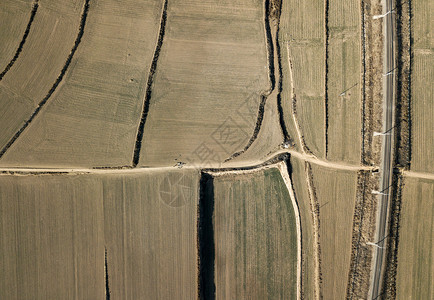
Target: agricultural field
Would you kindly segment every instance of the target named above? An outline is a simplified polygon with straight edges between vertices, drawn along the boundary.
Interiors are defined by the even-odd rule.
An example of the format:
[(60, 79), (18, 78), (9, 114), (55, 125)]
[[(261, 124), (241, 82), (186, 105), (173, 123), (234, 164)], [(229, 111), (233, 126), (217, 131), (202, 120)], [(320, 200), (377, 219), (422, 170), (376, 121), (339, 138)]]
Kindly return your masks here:
[[(268, 90), (266, 40), (264, 25), (264, 4), (258, 1), (222, 1), (211, 4), (197, 0), (188, 2), (182, 1), (169, 1), (167, 15), (167, 25), (158, 65), (154, 80), (153, 95), (150, 101), (150, 113), (145, 125), (140, 165), (151, 166), (172, 166), (176, 159), (194, 164), (209, 165), (222, 162), (247, 144), (254, 130), (259, 106), (261, 90)], [(178, 101), (183, 105), (172, 105)]]
[[(0, 109), (0, 127), (2, 131), (0, 138), (0, 148), (4, 149), (9, 141), (22, 126), (36, 108), (38, 104), (47, 94), (58, 76), (73, 45), (75, 40), (80, 19), (80, 9), (76, 10), (71, 9), (60, 13), (51, 8), (56, 4), (40, 4), (37, 10), (28, 35), (19, 55), (12, 67), (5, 73), (0, 82), (0, 95), (2, 102)], [(56, 45), (53, 47), (46, 47), (47, 44)], [(62, 1), (66, 8), (65, 4), (72, 1)], [(19, 35), (21, 40), (25, 31)], [(10, 55), (8, 59), (12, 60), (14, 55)]]
[(357, 172), (328, 169), (312, 164), (312, 181), (319, 207), (319, 241), (321, 253), (322, 292), (324, 299), (335, 299), (346, 294), (350, 264), (353, 221), (356, 197), (357, 181)]
[(0, 277), (0, 299), (20, 299), (24, 298), (45, 299), (73, 298), (82, 299), (103, 299), (108, 292), (114, 299), (135, 299), (143, 297), (150, 299), (192, 299), (197, 297), (197, 269), (196, 222), (199, 175), (197, 171), (176, 171), (172, 172), (151, 171), (119, 174), (57, 174), (17, 176), (0, 174), (0, 267), (2, 271)]
[(213, 192), (214, 212), (213, 216), (215, 247), (215, 273), (216, 299), (262, 299), (269, 298), (296, 299), (297, 265), (297, 240), (295, 214), (287, 189), (280, 173), (276, 168), (245, 174), (235, 175), (222, 175), (213, 177)]
[[(307, 148), (318, 157), (325, 157), (325, 55), (325, 30), (324, 19), (325, 15), (324, 2), (312, 1), (287, 0), (283, 1), (282, 10), (280, 35), (282, 67), (284, 76), (284, 82), (282, 96), (285, 109), (285, 119), (289, 132), (293, 136), (298, 149), (301, 150), (302, 146), (297, 137), (296, 127), (298, 126)], [(296, 103), (292, 104), (295, 98)]]
[(315, 274), (316, 263), (315, 260), (316, 253), (314, 249), (314, 230), (311, 206), (309, 192), (306, 179), (306, 169), (304, 161), (293, 157), (291, 157), (290, 164), (291, 162), (292, 172), (291, 177), (295, 195), (299, 207), (302, 232), (302, 279), (302, 293), (305, 299), (315, 299), (315, 293), (318, 288), (316, 278), (311, 274)]
[[(146, 82), (158, 33), (159, 20), (161, 15), (161, 3), (153, 1), (142, 1), (139, 5), (133, 1), (107, 1), (103, 2), (90, 2), (82, 39), (63, 80), (40, 113), (3, 157), (2, 165), (49, 166), (122, 166), (131, 164), (138, 125), (143, 104)], [(51, 49), (57, 51), (56, 55), (44, 54), (50, 57), (56, 57), (63, 65), (79, 31), (80, 9), (77, 10), (76, 24), (69, 24), (66, 28), (71, 35), (71, 41), (60, 43), (65, 49), (63, 55), (60, 49)], [(60, 64), (58, 68), (50, 67), (54, 78), (43, 80), (48, 86), (39, 88), (42, 97), (31, 96), (38, 103), (47, 92), (62, 68)], [(35, 19), (34, 29), (52, 28), (52, 26), (38, 26)], [(47, 16), (47, 22), (55, 22), (54, 18)], [(44, 50), (44, 47), (34, 45), (32, 48)], [(43, 39), (39, 39), (39, 43), (45, 43)], [(28, 66), (23, 62), (23, 68)]]
[(398, 262), (396, 282), (396, 295), (397, 299), (432, 299), (434, 296), (434, 266), (433, 262), (434, 258), (433, 224), (434, 208), (434, 181), (431, 179), (426, 179), (404, 176), (401, 203), (402, 203), (401, 212), (400, 228), (398, 250)]
[[(103, 0), (3, 0), (0, 4), (0, 237), (0, 299), (196, 299), (256, 299), (369, 299), (381, 292), (401, 299), (433, 297), (432, 226), (434, 122), (433, 93), (430, 83), (434, 80), (434, 54), (431, 13), (434, 6), (429, 0), (385, 2), (397, 6), (388, 14), (384, 1), (248, 0)], [(391, 65), (397, 68), (384, 75), (384, 69)], [(392, 134), (380, 134), (387, 126)]]
[(32, 1), (30, 0), (23, 1), (5, 0), (0, 3), (0, 35), (2, 38), (3, 45), (0, 49), (0, 74), (2, 74), (9, 63), (11, 58), (13, 58), (28, 24), (31, 15), (32, 7)]
[(328, 49), (327, 100), (327, 115), (328, 119), (327, 132), (327, 158), (333, 161), (343, 161), (351, 163), (360, 163), (361, 151), (361, 101), (360, 92), (361, 72), (360, 9), (360, 5), (359, 1), (343, 1), (331, 0), (329, 4), (328, 27), (329, 34)]
[(431, 35), (434, 25), (431, 15), (434, 9), (434, 4), (430, 1), (418, 1), (413, 3), (413, 16), (412, 21), (414, 45), (414, 54), (412, 71), (411, 103), (412, 113), (411, 117), (412, 131), (411, 137), (412, 153), (411, 169), (420, 172), (433, 172), (434, 168), (434, 162), (427, 153), (430, 153), (434, 147), (434, 137), (432, 128), (434, 128), (434, 109), (432, 104), (432, 100), (434, 96), (433, 90), (429, 83), (434, 82), (434, 40)]

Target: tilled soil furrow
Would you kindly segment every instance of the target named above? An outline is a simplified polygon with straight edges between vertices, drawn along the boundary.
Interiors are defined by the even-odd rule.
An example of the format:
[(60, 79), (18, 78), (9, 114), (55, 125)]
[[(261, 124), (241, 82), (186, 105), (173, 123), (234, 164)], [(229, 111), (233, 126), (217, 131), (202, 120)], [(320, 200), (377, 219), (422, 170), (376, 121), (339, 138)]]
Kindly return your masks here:
[(5, 68), (0, 74), (0, 81), (12, 67), (19, 56), (23, 48), (31, 28), (31, 27), (39, 6), (39, 0), (35, 0), (32, 8), (30, 18), (25, 31), (18, 47), (16, 51), (14, 56)]
[(89, 4), (90, 0), (85, 0), (82, 12), (81, 17), (78, 34), (74, 44), (68, 57), (60, 73), (55, 82), (47, 94), (40, 102), (35, 110), (30, 117), (9, 141), (3, 148), (0, 152), (0, 159), (5, 153), (20, 136), (23, 132), (30, 124), (39, 113), (53, 94), (57, 87), (63, 79), (75, 53), (81, 41), (84, 31), (88, 12), (89, 8)]

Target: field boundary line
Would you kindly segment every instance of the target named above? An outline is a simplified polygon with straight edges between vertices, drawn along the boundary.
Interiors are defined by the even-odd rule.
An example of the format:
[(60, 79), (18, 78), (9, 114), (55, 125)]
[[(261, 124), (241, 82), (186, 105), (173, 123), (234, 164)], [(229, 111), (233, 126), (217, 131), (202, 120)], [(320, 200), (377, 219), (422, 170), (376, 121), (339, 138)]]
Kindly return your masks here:
[(165, 28), (167, 20), (167, 10), (168, 0), (164, 0), (160, 22), (160, 25), (158, 38), (148, 76), (145, 95), (141, 117), (137, 132), (132, 164), (134, 168), (138, 165), (140, 158), (140, 154), (145, 124), (148, 116), (150, 106), (150, 102), (152, 93), (152, 86), (158, 62), (159, 56), (163, 42), (165, 33)]
[(329, 28), (329, 0), (325, 0), (324, 19), (324, 26), (325, 34), (324, 32), (325, 60), (325, 70), (324, 75), (325, 73), (324, 83), (325, 81), (324, 88), (324, 109), (325, 129), (325, 158), (327, 158), (328, 154), (328, 98), (328, 73), (329, 65), (328, 67), (329, 53), (329, 39), (330, 35)]
[(434, 180), (434, 175), (433, 173), (419, 172), (403, 170), (402, 175), (404, 175), (404, 177), (421, 178), (423, 179)]
[(23, 48), (31, 28), (31, 27), (39, 6), (39, 0), (34, 0), (29, 20), (22, 38), (18, 47), (13, 57), (2, 72), (0, 74), (0, 82), (6, 74), (12, 67), (22, 51)]
[(361, 97), (361, 139), (361, 163), (366, 164), (365, 136), (365, 130), (366, 124), (365, 126), (366, 119), (365, 121), (366, 113), (366, 39), (365, 16), (365, 0), (361, 0), (360, 4), (361, 20), (360, 25), (361, 23), (361, 48), (362, 52), (361, 67), (362, 70), (361, 75), (361, 82), (362, 86)]
[(5, 153), (20, 136), (23, 132), (30, 124), (39, 113), (45, 105), (55, 91), (57, 87), (63, 79), (75, 53), (81, 41), (83, 35), (89, 8), (89, 4), (90, 0), (85, 0), (80, 20), (79, 30), (76, 39), (69, 55), (60, 73), (55, 82), (47, 94), (39, 103), (37, 107), (34, 111), (30, 117), (9, 141), (3, 148), (0, 152), (0, 159)]

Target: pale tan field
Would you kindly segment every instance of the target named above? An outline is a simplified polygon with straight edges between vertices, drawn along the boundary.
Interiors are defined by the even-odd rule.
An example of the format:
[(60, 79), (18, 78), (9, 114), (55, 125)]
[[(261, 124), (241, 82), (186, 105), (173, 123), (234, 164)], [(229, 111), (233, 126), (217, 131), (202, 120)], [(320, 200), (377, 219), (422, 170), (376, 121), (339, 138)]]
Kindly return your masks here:
[[(330, 32), (329, 45), (329, 63), (328, 82), (327, 86), (328, 90), (328, 159), (335, 161), (342, 161), (354, 163), (359, 163), (361, 155), (361, 118), (360, 83), (361, 77), (360, 22), (360, 6), (359, 1), (344, 1), (330, 0), (329, 17), (329, 28)], [(344, 95), (340, 96), (343, 91), (346, 91)]]
[(205, 165), (209, 162), (221, 162), (246, 145), (254, 129), (259, 105), (261, 91), (268, 89), (266, 46), (263, 19), (263, 3), (259, 1), (227, 1), (216, 3), (204, 3), (200, 1), (169, 1), (166, 32), (154, 81), (153, 94), (150, 104), (150, 112), (144, 131), (140, 165), (165, 166), (174, 164), (174, 159)]
[(339, 298), (346, 294), (351, 254), (352, 233), (354, 210), (355, 206), (357, 182), (357, 172), (328, 169), (312, 164), (313, 182), (320, 208), (319, 216), (320, 224), (320, 236), (319, 240), (321, 248), (321, 258), (322, 288), (324, 299), (334, 299)]
[[(197, 256), (196, 225), (199, 173), (194, 171), (177, 171), (169, 173), (158, 172), (98, 175), (83, 175), (0, 176), (0, 269), (0, 299), (104, 299), (106, 294), (105, 269), (108, 275), (108, 287), (112, 299), (193, 299), (197, 297)], [(107, 253), (107, 263), (105, 266), (105, 249)]]
[(398, 251), (398, 265), (396, 281), (396, 293), (397, 299), (432, 299), (434, 296), (434, 246), (433, 236), (434, 228), (433, 224), (434, 208), (434, 180), (404, 177), (404, 185), (403, 189), (399, 238)]
[(105, 290), (104, 277), (104, 238), (102, 190), (98, 179), (91, 179), (80, 176), (0, 176), (0, 260), (0, 299), (58, 299), (62, 298), (93, 299), (103, 299)]
[(0, 35), (2, 43), (2, 47), (0, 47), (0, 74), (5, 68), (14, 56), (17, 49), (20, 43), (27, 26), (32, 8), (32, 1), (30, 0), (21, 1), (9, 0), (0, 1)]
[[(61, 13), (54, 10), (49, 3), (40, 4), (34, 19), (32, 26), (21, 53), (11, 69), (7, 73), (0, 82), (0, 95), (1, 99), (0, 116), (0, 148), (3, 148), (35, 110), (39, 102), (43, 99), (50, 89), (58, 76), (73, 45), (76, 37), (80, 18), (80, 9), (76, 10), (71, 9)], [(70, 1), (60, 1), (67, 8)], [(14, 55), (10, 55), (7, 60), (12, 60)], [(47, 48), (47, 44), (52, 46)]]
[[(134, 1), (108, 1), (104, 2), (91, 2), (83, 38), (63, 82), (42, 111), (2, 159), (3, 165), (49, 166), (58, 165), (81, 166), (108, 166), (131, 165), (138, 124), (142, 110), (144, 94), (149, 70), (157, 39), (162, 2), (144, 1), (139, 4)], [(79, 29), (75, 26), (68, 26), (74, 37)], [(68, 52), (74, 43), (65, 43)], [(56, 74), (60, 69), (52, 68)], [(51, 84), (55, 80), (46, 80)], [(65, 59), (66, 55), (62, 55), (61, 60)]]
[(197, 299), (197, 209), (199, 174), (195, 171), (176, 171), (174, 172), (159, 172), (126, 176), (107, 175), (104, 179), (103, 185), (104, 207), (104, 235), (106, 242), (111, 295), (113, 299)]
[(432, 16), (434, 9), (434, 3), (431, 1), (419, 1), (414, 3), (412, 23), (413, 21), (414, 56), (412, 74), (411, 100), (412, 114), (412, 154), (411, 169), (415, 171), (424, 172), (432, 172), (434, 169), (434, 163), (432, 159), (432, 149), (434, 149), (434, 135), (433, 131), (434, 125), (434, 112), (433, 99), (434, 95), (432, 83), (434, 80), (434, 40), (431, 35), (434, 29), (434, 23)]
[(215, 271), (216, 299), (296, 299), (297, 249), (297, 241), (295, 217), (288, 191), (278, 170), (274, 168), (249, 174), (221, 176), (214, 177), (214, 216), (215, 256)]
[[(324, 2), (289, 0), (283, 1), (280, 33), (282, 65), (284, 80), (282, 97), (285, 109), (285, 120), (289, 131), (297, 145), (297, 149), (302, 150), (293, 122), (292, 97), (296, 97), (296, 117), (306, 145), (317, 157), (325, 157), (325, 109), (324, 105), (325, 73), (324, 14)], [(290, 73), (292, 71), (292, 83)]]

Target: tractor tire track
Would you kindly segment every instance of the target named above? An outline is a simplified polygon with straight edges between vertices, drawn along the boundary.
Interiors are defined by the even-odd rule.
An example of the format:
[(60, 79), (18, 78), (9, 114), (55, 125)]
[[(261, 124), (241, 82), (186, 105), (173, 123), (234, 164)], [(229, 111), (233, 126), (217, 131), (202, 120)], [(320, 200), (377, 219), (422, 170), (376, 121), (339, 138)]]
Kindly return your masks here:
[(160, 53), (164, 38), (165, 32), (165, 28), (167, 20), (167, 10), (168, 0), (165, 0), (163, 6), (161, 18), (160, 23), (160, 27), (158, 39), (155, 50), (148, 77), (142, 114), (140, 122), (138, 127), (134, 151), (133, 156), (133, 162), (132, 164), (134, 168), (138, 165), (140, 158), (140, 154), (145, 124), (149, 113), (150, 102), (152, 94), (152, 87)]
[(0, 74), (0, 81), (12, 67), (19, 56), (23, 48), (31, 28), (31, 27), (39, 6), (39, 0), (35, 0), (33, 4), (29, 21), (20, 43), (16, 51), (14, 56), (5, 68)]
[(79, 29), (75, 42), (67, 59), (59, 75), (56, 80), (47, 94), (39, 103), (37, 107), (30, 117), (9, 141), (3, 148), (0, 152), (0, 159), (5, 153), (20, 136), (23, 132), (30, 124), (39, 113), (53, 94), (57, 87), (63, 79), (75, 53), (81, 41), (84, 31), (88, 12), (89, 8), (89, 4), (90, 0), (85, 0), (81, 16), (80, 22)]

